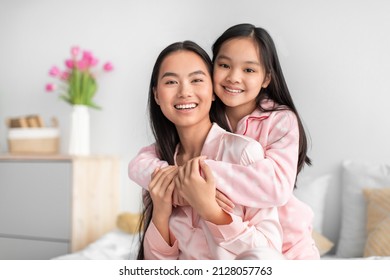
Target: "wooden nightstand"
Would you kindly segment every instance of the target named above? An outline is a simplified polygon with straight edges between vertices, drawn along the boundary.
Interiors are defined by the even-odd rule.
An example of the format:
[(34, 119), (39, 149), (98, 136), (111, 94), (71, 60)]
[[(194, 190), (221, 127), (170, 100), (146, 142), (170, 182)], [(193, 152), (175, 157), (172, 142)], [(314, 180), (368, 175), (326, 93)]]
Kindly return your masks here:
[(119, 209), (119, 194), (120, 174), (119, 161), (116, 157), (104, 156), (72, 157), (66, 156), (7, 156), (0, 156), (0, 259), (47, 259), (79, 250), (108, 232), (115, 228), (116, 220)]

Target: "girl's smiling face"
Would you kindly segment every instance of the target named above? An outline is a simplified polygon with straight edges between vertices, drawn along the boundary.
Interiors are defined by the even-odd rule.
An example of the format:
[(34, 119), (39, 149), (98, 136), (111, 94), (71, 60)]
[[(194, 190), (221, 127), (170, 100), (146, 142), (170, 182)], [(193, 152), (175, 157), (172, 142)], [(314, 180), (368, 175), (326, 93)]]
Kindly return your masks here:
[(171, 54), (165, 58), (161, 65), (158, 77), (157, 86), (153, 89), (156, 102), (160, 107), (163, 113), (176, 127), (189, 126), (204, 122), (211, 123), (209, 113), (213, 99), (212, 81), (206, 65), (198, 55), (190, 51), (178, 51)]
[(270, 81), (270, 75), (266, 75), (260, 56), (259, 48), (253, 39), (248, 37), (230, 39), (223, 43), (215, 60), (214, 69), (214, 90), (217, 95), (227, 107), (227, 114), (234, 111), (234, 115), (240, 115), (243, 117), (253, 112), (256, 107), (256, 98), (262, 87), (267, 87)]

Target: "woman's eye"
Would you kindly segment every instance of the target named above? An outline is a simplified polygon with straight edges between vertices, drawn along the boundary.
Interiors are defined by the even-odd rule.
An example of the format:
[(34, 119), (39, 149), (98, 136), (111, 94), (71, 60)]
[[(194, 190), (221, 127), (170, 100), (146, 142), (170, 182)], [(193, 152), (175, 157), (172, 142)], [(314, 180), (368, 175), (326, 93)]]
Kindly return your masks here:
[(255, 70), (248, 68), (244, 70), (244, 72), (251, 73), (255, 72)]
[(230, 67), (226, 64), (222, 64), (224, 63), (218, 65), (222, 68), (228, 68)]
[(194, 79), (193, 82), (196, 83), (203, 82), (203, 80), (201, 79)]
[(168, 80), (170, 81), (166, 81), (165, 84), (169, 85), (171, 84), (175, 84), (178, 82), (174, 81)]

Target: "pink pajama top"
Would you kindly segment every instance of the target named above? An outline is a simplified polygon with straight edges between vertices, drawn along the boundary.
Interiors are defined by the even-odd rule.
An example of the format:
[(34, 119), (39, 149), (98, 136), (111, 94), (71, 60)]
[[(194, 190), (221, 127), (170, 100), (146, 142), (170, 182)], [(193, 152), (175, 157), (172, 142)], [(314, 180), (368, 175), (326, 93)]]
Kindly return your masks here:
[[(216, 225), (203, 219), (189, 206), (174, 207), (169, 222), (171, 239), (174, 243), (171, 247), (163, 238), (152, 222), (145, 233), (144, 249), (145, 259), (233, 259), (241, 253), (250, 249), (261, 247), (271, 248), (281, 253), (282, 241), (282, 232), (276, 207), (264, 208), (261, 209), (237, 205), (231, 214), (232, 222), (227, 225)], [(262, 148), (259, 143), (248, 137), (227, 132), (221, 128), (217, 124), (213, 124), (203, 147), (202, 154), (216, 161), (221, 161), (244, 166), (254, 164), (258, 161), (263, 159)], [(244, 187), (242, 183), (240, 187)]]
[[(245, 117), (238, 122), (235, 133), (248, 136), (260, 143), (261, 147), (257, 152), (264, 156), (261, 160), (248, 165), (239, 165), (221, 161), (205, 160), (212, 170), (216, 182), (217, 188), (227, 196), (236, 204), (250, 207), (261, 208), (278, 207), (279, 217), (283, 232), (283, 240), (282, 251), (287, 259), (319, 259), (319, 253), (312, 236), (312, 227), (313, 213), (310, 207), (296, 198), (293, 194), (293, 190), (296, 177), (299, 143), (299, 130), (296, 116), (292, 111), (288, 110), (265, 112), (256, 109), (253, 113)], [(167, 166), (166, 162), (159, 160), (153, 144), (141, 149), (137, 156), (129, 164), (129, 177), (138, 184), (147, 189), (152, 172), (158, 167)], [(267, 100), (262, 103), (262, 108), (269, 108), (273, 106), (273, 101)]]

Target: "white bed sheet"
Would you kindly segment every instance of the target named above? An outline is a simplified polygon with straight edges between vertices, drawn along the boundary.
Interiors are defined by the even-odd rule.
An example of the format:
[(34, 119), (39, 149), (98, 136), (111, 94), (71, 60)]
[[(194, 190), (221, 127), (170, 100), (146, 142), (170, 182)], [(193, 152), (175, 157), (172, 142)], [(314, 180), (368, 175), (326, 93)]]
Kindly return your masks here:
[(52, 259), (56, 260), (119, 260), (136, 259), (137, 253), (138, 253), (139, 235), (138, 234), (132, 235), (124, 232), (118, 229), (110, 232), (104, 235), (100, 238), (83, 249), (74, 253), (63, 255)]
[[(60, 256), (52, 259), (63, 260), (135, 260), (138, 252), (139, 236), (138, 234), (132, 235), (124, 232), (118, 229), (108, 233), (89, 245), (84, 249), (77, 252)], [(355, 258), (353, 259), (382, 260), (390, 260), (390, 256), (383, 257), (377, 256), (364, 258)], [(346, 258), (341, 258), (334, 255), (326, 255), (320, 258), (326, 260), (346, 260)]]

